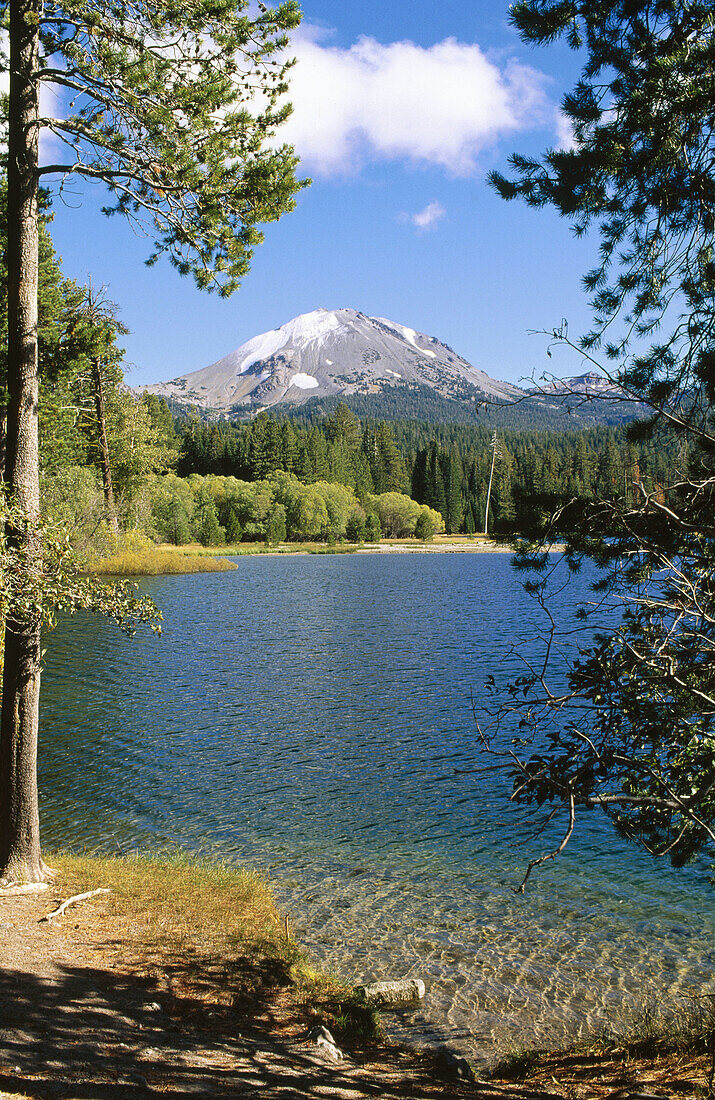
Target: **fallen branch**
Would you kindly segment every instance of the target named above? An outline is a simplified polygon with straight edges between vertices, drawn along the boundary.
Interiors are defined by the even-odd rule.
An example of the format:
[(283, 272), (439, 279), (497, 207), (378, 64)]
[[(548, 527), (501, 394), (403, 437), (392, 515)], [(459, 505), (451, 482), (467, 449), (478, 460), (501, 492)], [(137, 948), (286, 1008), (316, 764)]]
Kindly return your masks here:
[(61, 916), (69, 906), (80, 902), (101, 894), (107, 894), (111, 892), (108, 888), (97, 888), (97, 889), (76, 895), (72, 896), (59, 905), (54, 911), (39, 918), (39, 922), (48, 922), (53, 918), (57, 916)]

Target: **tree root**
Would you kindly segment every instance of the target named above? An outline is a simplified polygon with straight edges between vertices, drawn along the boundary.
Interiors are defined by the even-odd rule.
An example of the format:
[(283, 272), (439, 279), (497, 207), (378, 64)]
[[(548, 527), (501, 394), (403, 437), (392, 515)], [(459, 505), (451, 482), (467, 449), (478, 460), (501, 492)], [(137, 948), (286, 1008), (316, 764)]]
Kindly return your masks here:
[(4, 868), (4, 873), (0, 873), (0, 897), (43, 892), (56, 876), (57, 872), (46, 865), (40, 857), (39, 864), (20, 860), (12, 862)]
[(0, 880), (0, 897), (8, 897), (32, 894), (43, 892), (49, 888), (49, 884), (45, 882), (17, 883), (11, 880)]

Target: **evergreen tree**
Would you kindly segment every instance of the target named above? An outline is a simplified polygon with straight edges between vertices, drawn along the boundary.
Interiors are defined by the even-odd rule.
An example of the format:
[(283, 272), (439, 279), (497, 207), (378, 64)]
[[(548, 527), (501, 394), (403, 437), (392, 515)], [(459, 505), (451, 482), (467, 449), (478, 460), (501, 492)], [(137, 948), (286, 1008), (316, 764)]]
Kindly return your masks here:
[(411, 482), (411, 494), (412, 498), (420, 503), (425, 503), (427, 496), (427, 464), (428, 452), (427, 448), (422, 448), (417, 451), (412, 467)]
[[(578, 235), (594, 229), (600, 234), (599, 264), (585, 279), (593, 303), (593, 327), (576, 346), (563, 326), (553, 335), (591, 359), (652, 411), (650, 417), (628, 429), (632, 445), (676, 438), (692, 453), (690, 470), (653, 490), (646, 485), (638, 453), (626, 454), (623, 486), (611, 484), (598, 500), (576, 500), (539, 534), (547, 541), (557, 522), (567, 541), (567, 563), (575, 571), (586, 557), (603, 571), (599, 599), (582, 611), (593, 627), (568, 671), (567, 693), (559, 700), (548, 691), (548, 666), (512, 685), (498, 713), (521, 717), (520, 744), (540, 743), (546, 750), (510, 759), (515, 801), (545, 808), (550, 823), (561, 808), (565, 826), (560, 846), (529, 864), (522, 888), (532, 868), (564, 849), (583, 811), (601, 807), (622, 833), (680, 865), (701, 850), (715, 851), (715, 453), (715, 167), (712, 136), (715, 113), (715, 21), (710, 0), (520, 0), (511, 16), (527, 42), (547, 43), (561, 37), (585, 59), (580, 80), (562, 104), (575, 136), (571, 149), (547, 152), (542, 161), (512, 157), (515, 179), (491, 178), (505, 198), (523, 197), (531, 206), (551, 205), (572, 221)], [(544, 597), (548, 563), (543, 555), (522, 560), (538, 570), (533, 591)], [(613, 479), (613, 461), (609, 458), (606, 479)]]
[[(295, 157), (290, 149), (276, 147), (273, 133), (288, 111), (277, 104), (285, 89), (285, 63), (277, 58), (286, 42), (284, 32), (297, 24), (300, 15), (293, 1), (247, 18), (243, 0), (208, 3), (187, 0), (138, 3), (121, 0), (73, 0), (68, 4), (25, 0), (7, 0), (9, 45), (7, 249), (8, 293), (8, 402), (6, 481), (20, 511), (32, 521), (39, 513), (38, 396), (38, 344), (39, 182), (42, 177), (76, 174), (105, 183), (116, 200), (112, 210), (153, 225), (155, 232), (150, 263), (165, 254), (181, 273), (193, 273), (198, 285), (230, 293), (247, 271), (253, 247), (262, 240), (257, 225), (274, 220), (293, 205)], [(6, 622), (1, 736), (0, 741), (0, 881), (40, 882), (46, 875), (40, 852), (36, 775), (41, 643), (39, 614), (30, 608)], [(24, 548), (28, 582), (41, 572), (42, 550), (36, 529), (31, 521), (12, 536)], [(56, 117), (40, 116), (40, 91), (43, 80), (67, 90), (72, 99), (68, 110)], [(56, 163), (39, 165), (39, 142), (41, 127), (49, 128), (67, 155)], [(257, 103), (256, 91), (262, 92), (264, 108), (253, 112), (242, 109), (246, 97)]]
[(375, 428), (374, 449), (374, 464), (370, 465), (376, 493), (393, 492), (400, 492), (406, 487), (407, 479), (404, 463), (395, 443), (391, 430), (385, 422), (381, 421)]
[(361, 442), (361, 435), (360, 422), (358, 418), (345, 403), (341, 401), (337, 405), (333, 414), (325, 419), (325, 428), (328, 438), (332, 441), (344, 441), (349, 451), (353, 452), (359, 449)]
[(328, 473), (327, 440), (318, 426), (314, 426), (308, 434), (307, 447), (307, 463), (312, 475), (306, 480), (311, 481), (326, 480)]
[(243, 529), (238, 508), (231, 506), (228, 512), (225, 528), (226, 530), (226, 541), (230, 544), (235, 545), (241, 542), (243, 535)]
[(298, 478), (302, 483), (307, 484), (316, 479), (315, 473), (310, 454), (308, 449), (307, 440), (301, 439), (297, 445), (294, 469)]
[(424, 503), (444, 516), (447, 509), (447, 503), (440, 449), (434, 441), (430, 446), (427, 461), (427, 467), (426, 490)]
[(421, 509), (415, 525), (414, 536), (418, 539), (424, 541), (430, 541), (433, 537), (436, 531), (436, 523), (431, 511), (427, 506)]
[(288, 472), (293, 472), (296, 463), (297, 451), (296, 435), (290, 420), (284, 420), (281, 426), (280, 453), (280, 468)]
[(166, 455), (165, 468), (170, 469), (175, 466), (178, 453), (179, 442), (171, 412), (165, 399), (155, 394), (145, 392), (140, 399), (145, 408), (158, 445), (163, 449)]
[(366, 537), (366, 518), (363, 512), (359, 510), (355, 510), (350, 515), (346, 523), (346, 538), (351, 542), (355, 543), (363, 541)]
[(463, 518), (462, 495), (463, 469), (456, 448), (452, 447), (446, 456), (443, 464), (444, 480), (445, 509), (442, 513), (447, 533), (454, 533), (460, 530)]
[(366, 517), (365, 522), (365, 541), (372, 543), (379, 542), (381, 537), (381, 528), (378, 516), (373, 512), (369, 512)]

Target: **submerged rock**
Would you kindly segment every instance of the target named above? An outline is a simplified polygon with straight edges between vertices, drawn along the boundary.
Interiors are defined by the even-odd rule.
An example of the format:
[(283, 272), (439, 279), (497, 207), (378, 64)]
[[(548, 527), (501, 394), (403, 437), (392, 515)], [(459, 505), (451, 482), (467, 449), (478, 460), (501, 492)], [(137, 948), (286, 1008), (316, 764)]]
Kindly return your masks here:
[(451, 1076), (464, 1080), (474, 1080), (474, 1075), (472, 1069), (468, 1061), (464, 1058), (456, 1055), (446, 1048), (439, 1051), (437, 1058), (439, 1064), (442, 1069)]

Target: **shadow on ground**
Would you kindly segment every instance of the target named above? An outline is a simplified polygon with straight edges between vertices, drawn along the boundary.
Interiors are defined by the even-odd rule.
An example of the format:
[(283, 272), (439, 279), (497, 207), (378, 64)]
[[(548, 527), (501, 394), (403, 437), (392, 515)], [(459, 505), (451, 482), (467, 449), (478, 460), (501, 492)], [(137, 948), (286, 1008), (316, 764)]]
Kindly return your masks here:
[[(266, 1097), (274, 1100), (375, 1097), (379, 1098), (490, 1097), (503, 1094), (501, 1089), (435, 1078), (433, 1064), (396, 1051), (367, 1052), (336, 1064), (325, 1064), (304, 1035), (274, 1035), (270, 1020), (281, 994), (280, 974), (266, 974), (262, 994), (246, 1012), (246, 998), (238, 998), (232, 1007), (213, 1010), (197, 997), (160, 992), (146, 980), (105, 968), (59, 966), (51, 978), (8, 969), (0, 974), (0, 1091), (10, 1096), (55, 1097), (76, 1100), (136, 1100), (147, 1096)], [(525, 1090), (508, 1094), (523, 1097), (542, 1095)], [(168, 973), (168, 986), (179, 975)]]

